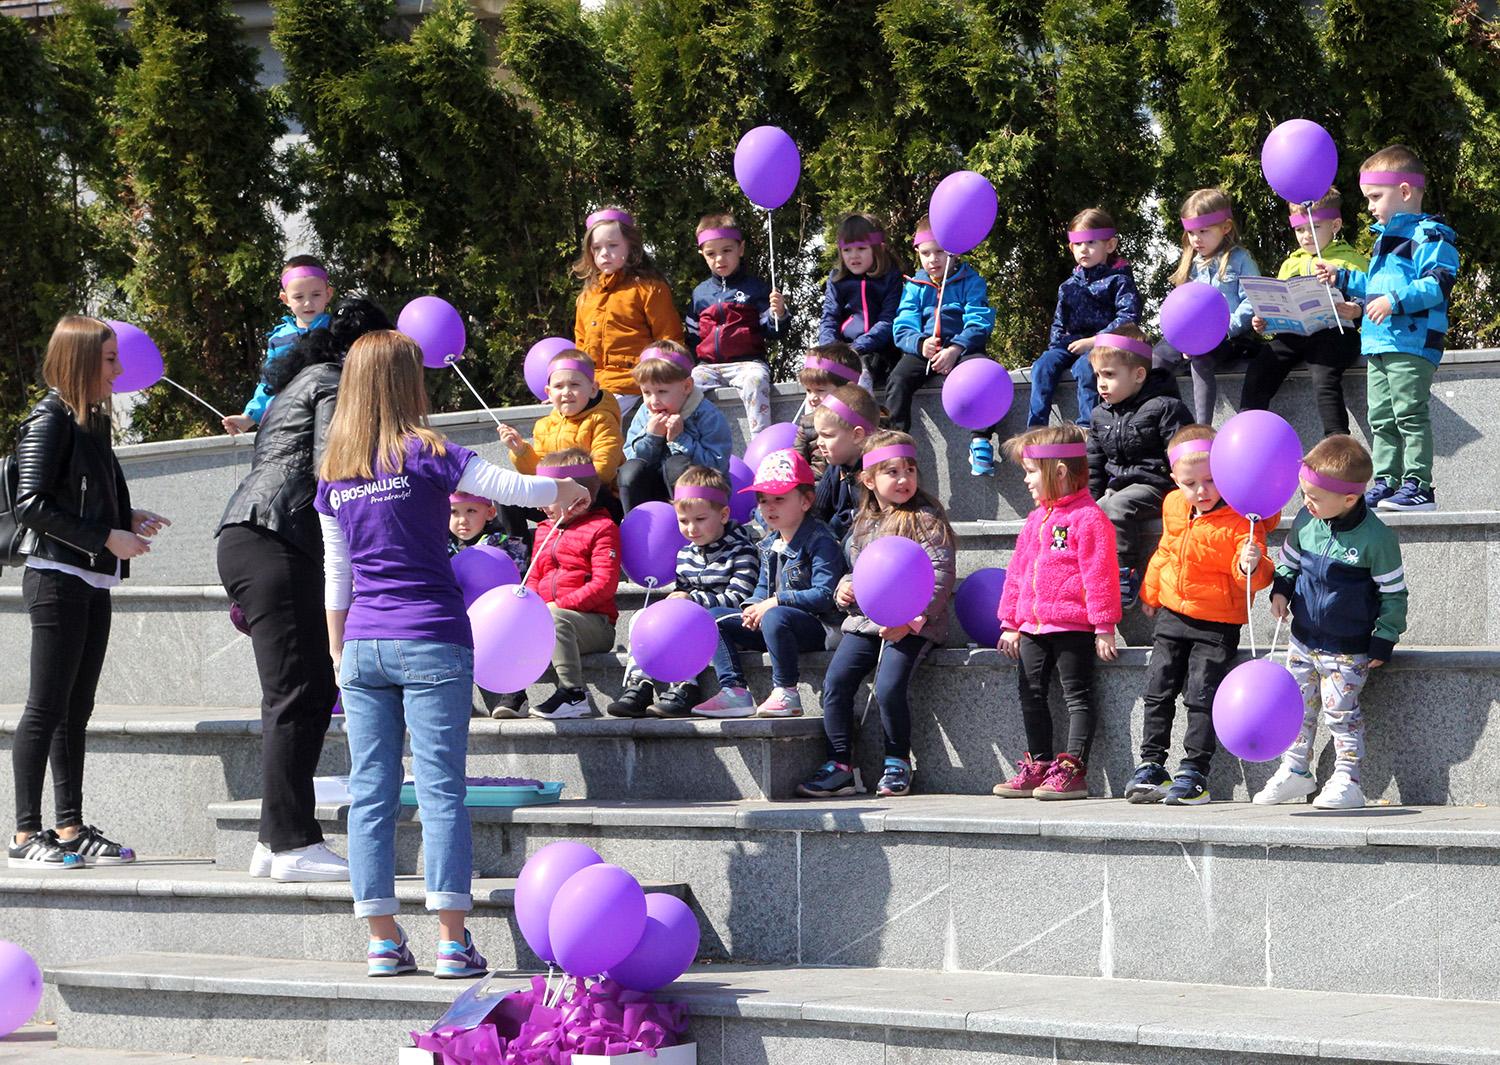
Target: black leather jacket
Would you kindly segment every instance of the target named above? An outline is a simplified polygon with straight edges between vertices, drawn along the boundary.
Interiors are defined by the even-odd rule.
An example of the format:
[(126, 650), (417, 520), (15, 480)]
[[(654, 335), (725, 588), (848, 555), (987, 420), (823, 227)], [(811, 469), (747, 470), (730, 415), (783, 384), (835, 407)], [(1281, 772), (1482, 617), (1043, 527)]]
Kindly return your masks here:
[(19, 430), (16, 454), (18, 489), (16, 509), (17, 523), (28, 531), (21, 544), (24, 554), (104, 574), (114, 574), (118, 560), (122, 577), (128, 576), (129, 563), (119, 560), (104, 546), (113, 529), (130, 529), (132, 512), (127, 483), (112, 449), (107, 422), (86, 430), (78, 424), (57, 391), (51, 391), (37, 404)]
[(304, 368), (273, 400), (257, 432), (251, 469), (232, 496), (220, 521), (219, 530), (231, 525), (251, 525), (268, 529), (316, 560), (322, 558), (321, 528), (312, 505), (318, 480), (316, 474), (336, 404), (341, 367), (338, 363), (320, 363)]

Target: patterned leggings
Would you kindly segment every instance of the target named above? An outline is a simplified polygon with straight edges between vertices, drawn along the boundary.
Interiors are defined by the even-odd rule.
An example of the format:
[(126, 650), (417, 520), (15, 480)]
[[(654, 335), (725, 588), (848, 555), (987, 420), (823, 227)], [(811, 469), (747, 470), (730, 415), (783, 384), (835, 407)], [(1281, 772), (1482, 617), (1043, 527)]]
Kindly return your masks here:
[(1360, 781), (1360, 766), (1364, 753), (1364, 726), (1358, 697), (1369, 676), (1369, 655), (1340, 654), (1309, 649), (1293, 638), (1290, 642), (1288, 668), (1301, 688), (1304, 701), (1304, 719), (1298, 738), (1283, 759), (1283, 763), (1302, 772), (1308, 772), (1312, 748), (1320, 715), (1327, 726), (1335, 748), (1335, 772), (1345, 772), (1355, 784)]
[(692, 371), (693, 381), (702, 389), (733, 387), (739, 393), (747, 414), (751, 437), (771, 425), (770, 390), (771, 376), (769, 366), (762, 359), (726, 363), (699, 363)]

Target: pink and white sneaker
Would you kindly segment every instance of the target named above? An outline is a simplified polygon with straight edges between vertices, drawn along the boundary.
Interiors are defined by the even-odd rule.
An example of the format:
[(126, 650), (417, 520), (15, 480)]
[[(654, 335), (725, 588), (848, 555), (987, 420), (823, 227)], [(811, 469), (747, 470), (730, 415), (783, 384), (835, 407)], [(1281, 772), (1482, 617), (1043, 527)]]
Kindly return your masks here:
[(1071, 754), (1064, 752), (1057, 755), (1041, 785), (1036, 788), (1033, 796), (1038, 799), (1051, 800), (1084, 799), (1088, 797), (1086, 782), (1086, 768), (1083, 762)]
[(760, 704), (755, 715), (762, 718), (780, 718), (799, 717), (803, 715), (803, 708), (801, 704), (800, 693), (795, 689), (775, 687), (766, 700)]
[(746, 718), (754, 716), (756, 712), (755, 703), (748, 690), (742, 687), (721, 689), (716, 695), (692, 708), (691, 713), (696, 716), (719, 719)]
[(996, 796), (1009, 798), (1032, 797), (1036, 789), (1043, 783), (1052, 764), (1050, 761), (1036, 761), (1028, 751), (1019, 764), (1013, 777), (995, 786), (991, 791)]

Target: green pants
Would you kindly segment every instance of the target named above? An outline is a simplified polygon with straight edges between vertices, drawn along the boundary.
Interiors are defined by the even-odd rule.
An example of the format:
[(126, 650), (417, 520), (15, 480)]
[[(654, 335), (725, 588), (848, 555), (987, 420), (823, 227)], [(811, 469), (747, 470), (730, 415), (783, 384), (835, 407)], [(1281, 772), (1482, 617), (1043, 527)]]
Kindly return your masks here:
[(556, 642), (551, 662), (561, 688), (582, 688), (586, 687), (580, 655), (606, 652), (613, 648), (615, 639), (615, 624), (603, 614), (574, 611), (548, 604), (554, 622)]
[(1369, 355), (1367, 373), (1368, 415), (1372, 439), (1372, 455), (1375, 477), (1397, 486), (1410, 478), (1425, 487), (1432, 487), (1433, 443), (1429, 407), (1430, 386), (1437, 364), (1420, 356), (1401, 353)]

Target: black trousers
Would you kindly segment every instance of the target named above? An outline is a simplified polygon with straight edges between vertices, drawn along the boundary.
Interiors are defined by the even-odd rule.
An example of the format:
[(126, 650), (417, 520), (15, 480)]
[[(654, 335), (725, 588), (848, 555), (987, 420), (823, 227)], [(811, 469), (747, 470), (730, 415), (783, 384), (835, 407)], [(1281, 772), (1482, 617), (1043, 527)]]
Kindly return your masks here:
[(871, 671), (875, 671), (874, 688), (882, 723), (885, 756), (910, 761), (911, 723), (909, 692), (912, 676), (932, 647), (932, 642), (918, 635), (909, 635), (898, 642), (888, 644), (877, 636), (845, 632), (836, 648), (825, 675), (822, 700), (828, 755), (832, 760), (847, 764), (851, 760), (854, 738), (854, 707), (861, 683)]
[(93, 588), (80, 578), (64, 572), (26, 568), (21, 584), (32, 630), (29, 688), (26, 705), (16, 730), (12, 755), (15, 783), (16, 831), (34, 833), (42, 831), (41, 799), (46, 767), (51, 760), (56, 825), (63, 828), (82, 825), (82, 787), (87, 725), (92, 713), (111, 628), (112, 608), (110, 591)]
[(617, 483), (620, 498), (625, 514), (647, 501), (670, 501), (673, 485), (693, 463), (686, 454), (669, 453), (660, 461), (629, 459), (619, 468)]
[(1054, 672), (1059, 678), (1070, 719), (1066, 752), (1086, 762), (1095, 726), (1095, 713), (1090, 699), (1095, 665), (1095, 635), (1091, 632), (1068, 631), (1020, 635), (1019, 695), (1029, 752), (1037, 761), (1050, 761), (1055, 753), (1052, 717), (1049, 704), (1050, 685)]
[(338, 691), (330, 657), (324, 604), (322, 564), (272, 532), (256, 526), (234, 525), (224, 528), (218, 538), (217, 560), (221, 582), (232, 599), (243, 609), (250, 631), (262, 693), (262, 802), (259, 840), (275, 853), (321, 843), (323, 835), (316, 817), (313, 781)]
[(1217, 744), (1212, 719), (1212, 705), (1217, 688), (1233, 663), (1238, 650), (1241, 629), (1239, 625), (1198, 620), (1161, 607), (1156, 618), (1144, 703), (1144, 724), (1140, 760), (1164, 765), (1170, 744), (1178, 695), (1183, 695), (1188, 717), (1182, 764), (1206, 775)]
[[(910, 432), (911, 410), (915, 392), (925, 384), (930, 376), (936, 377), (935, 384), (942, 384), (942, 376), (929, 374), (930, 363), (926, 358), (902, 352), (890, 371), (886, 386), (885, 404), (889, 413), (889, 428), (903, 432)], [(987, 357), (985, 352), (981, 350), (966, 353), (959, 358), (959, 364), (974, 359)], [(995, 430), (991, 429), (971, 431), (971, 437), (988, 439)]]
[(1349, 420), (1342, 384), (1344, 372), (1358, 359), (1360, 346), (1359, 331), (1348, 327), (1342, 334), (1336, 329), (1328, 329), (1306, 336), (1279, 334), (1259, 348), (1247, 369), (1241, 399), (1241, 409), (1270, 409), (1270, 403), (1291, 370), (1304, 363), (1309, 371), (1324, 435), (1349, 433)]

